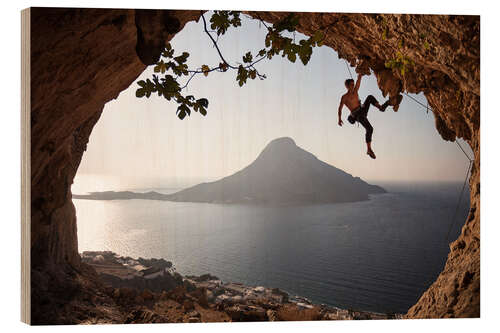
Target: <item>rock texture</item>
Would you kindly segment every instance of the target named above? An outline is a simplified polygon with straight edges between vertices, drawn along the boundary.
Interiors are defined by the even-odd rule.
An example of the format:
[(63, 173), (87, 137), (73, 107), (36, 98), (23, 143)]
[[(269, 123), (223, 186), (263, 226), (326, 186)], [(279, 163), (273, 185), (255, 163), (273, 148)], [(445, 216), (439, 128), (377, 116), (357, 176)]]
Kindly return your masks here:
[[(457, 137), (466, 140), (474, 152), (474, 161), (469, 182), (471, 201), (470, 211), (459, 238), (450, 245), (450, 253), (443, 271), (421, 298), (408, 312), (407, 318), (479, 317), (480, 313), (480, 40), (480, 20), (478, 16), (428, 15), (403, 15), (308, 13), (299, 13), (299, 30), (309, 36), (319, 29), (325, 33), (325, 44), (338, 52), (340, 58), (345, 59), (360, 72), (368, 75), (370, 68), (374, 73), (383, 95), (394, 99), (403, 92), (414, 93), (424, 93), (434, 114), (436, 128), (444, 140), (454, 141)], [(385, 68), (385, 62), (397, 57), (398, 51), (416, 63), (405, 74)], [(253, 16), (273, 23), (289, 14), (272, 12), (249, 12)]]
[[(115, 10), (91, 9), (49, 9), (33, 8), (31, 15), (32, 38), (31, 73), (31, 183), (32, 319), (34, 323), (46, 321), (38, 309), (67, 310), (70, 302), (56, 301), (63, 291), (55, 278), (75, 284), (73, 298), (81, 297), (85, 279), (92, 279), (93, 274), (81, 262), (77, 251), (76, 218), (70, 189), (93, 127), (98, 120), (106, 102), (115, 98), (137, 78), (147, 65), (155, 61), (162, 45), (188, 22), (199, 18), (199, 11)], [(451, 246), (451, 252), (442, 274), (409, 312), (408, 317), (449, 317), (479, 316), (479, 266), (480, 196), (479, 35), (479, 16), (398, 15), (310, 13), (299, 13), (299, 31), (309, 35), (320, 28), (325, 34), (325, 45), (330, 46), (362, 72), (373, 70), (383, 93), (394, 98), (402, 91), (413, 93), (424, 92), (435, 115), (437, 130), (445, 140), (465, 139), (473, 149), (475, 160), (470, 181), (471, 193), (471, 211), (460, 236)], [(399, 49), (415, 62), (415, 67), (404, 75), (384, 68), (385, 61), (394, 59)], [(251, 12), (252, 16), (274, 23), (287, 13)]]
[(80, 266), (80, 258), (77, 251), (76, 214), (71, 198), (71, 186), (93, 127), (98, 120), (106, 102), (115, 98), (137, 78), (146, 66), (141, 59), (151, 64), (159, 54), (158, 49), (189, 21), (199, 17), (199, 12), (183, 11), (152, 11), (50, 8), (32, 8), (31, 13), (31, 162), (31, 252), (32, 274), (32, 319), (34, 323), (46, 321), (45, 314), (35, 310), (51, 299), (43, 296), (59, 286), (44, 283), (45, 278), (65, 277), (69, 274), (85, 274), (86, 270)]

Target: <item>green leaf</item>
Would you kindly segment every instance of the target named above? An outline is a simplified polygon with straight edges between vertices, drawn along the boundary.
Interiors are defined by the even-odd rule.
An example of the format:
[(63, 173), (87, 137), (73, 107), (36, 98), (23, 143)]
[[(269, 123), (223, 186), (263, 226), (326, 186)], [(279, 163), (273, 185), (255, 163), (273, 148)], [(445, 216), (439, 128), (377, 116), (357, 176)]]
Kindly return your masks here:
[(181, 120), (185, 118), (187, 116), (185, 115), (190, 115), (190, 109), (185, 105), (187, 104), (181, 104), (177, 109), (177, 115)]
[(174, 60), (179, 64), (182, 64), (186, 62), (188, 57), (189, 57), (189, 53), (187, 52), (183, 52), (182, 55), (175, 57), (174, 56)]
[(307, 65), (311, 57), (312, 53), (312, 47), (306, 44), (304, 44), (301, 48), (299, 52), (299, 57), (304, 65)]
[(219, 65), (220, 70), (224, 72), (227, 71), (228, 67), (228, 64), (223, 62), (222, 61)]
[(246, 63), (251, 63), (253, 58), (252, 54), (250, 53), (252, 52), (247, 52), (243, 57), (243, 62)]
[(161, 72), (163, 74), (167, 70), (167, 66), (162, 59), (160, 62), (158, 62), (154, 68), (154, 72), (156, 73)]
[(198, 99), (197, 102), (202, 106), (205, 108), (207, 108), (209, 103), (207, 99), (205, 98), (200, 98), (202, 99)]
[(211, 26), (210, 24), (211, 29), (215, 30), (218, 35), (222, 35), (227, 31), (230, 26), (236, 27), (241, 26), (240, 11), (214, 11), (214, 14), (210, 17)]
[(323, 39), (323, 33), (319, 30), (318, 30), (314, 33), (313, 38), (314, 43), (320, 43)]
[(265, 45), (266, 47), (270, 47), (271, 43), (271, 35), (268, 33), (266, 36), (265, 41)]
[(166, 75), (162, 80), (162, 86), (166, 92), (166, 96), (173, 96), (173, 94), (178, 92), (179, 90), (180, 92), (180, 86), (176, 79), (175, 79), (170, 75)]
[[(170, 46), (170, 49), (167, 48), (162, 51), (162, 57), (167, 58), (172, 58), (174, 53), (174, 48), (173, 50)], [(168, 45), (170, 45), (169, 43)]]
[(241, 64), (238, 69), (238, 73), (236, 79), (238, 82), (240, 87), (241, 87), (246, 83), (248, 75), (248, 71), (249, 70), (245, 69)]
[(204, 76), (208, 76), (210, 69), (208, 65), (202, 65), (201, 67), (202, 73), (203, 71)]
[(145, 89), (141, 88), (139, 89), (137, 89), (136, 92), (136, 97), (140, 98), (145, 96)]
[(274, 26), (276, 30), (276, 31), (280, 32), (286, 30), (289, 32), (291, 32), (295, 31), (295, 27), (298, 25), (298, 18), (294, 13), (290, 13), (289, 15), (279, 22)]

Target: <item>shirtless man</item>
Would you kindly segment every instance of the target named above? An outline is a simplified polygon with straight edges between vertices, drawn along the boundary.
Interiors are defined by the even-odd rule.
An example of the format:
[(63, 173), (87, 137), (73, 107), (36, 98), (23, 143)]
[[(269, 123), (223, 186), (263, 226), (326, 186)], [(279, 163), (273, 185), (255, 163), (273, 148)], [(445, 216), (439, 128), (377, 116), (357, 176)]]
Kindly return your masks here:
[(365, 128), (366, 132), (365, 136), (367, 147), (367, 154), (373, 159), (377, 158), (371, 147), (373, 128), (367, 118), (367, 115), (370, 104), (374, 105), (383, 113), (389, 104), (388, 100), (381, 106), (376, 99), (370, 94), (366, 99), (362, 105), (358, 95), (359, 86), (361, 82), (362, 74), (358, 74), (357, 80), (355, 85), (353, 79), (348, 79), (345, 81), (345, 85), (348, 91), (342, 96), (338, 110), (338, 122), (339, 126), (343, 126), (342, 116), (342, 109), (345, 104), (347, 106), (351, 113), (348, 117), (348, 121), (353, 124), (357, 121)]

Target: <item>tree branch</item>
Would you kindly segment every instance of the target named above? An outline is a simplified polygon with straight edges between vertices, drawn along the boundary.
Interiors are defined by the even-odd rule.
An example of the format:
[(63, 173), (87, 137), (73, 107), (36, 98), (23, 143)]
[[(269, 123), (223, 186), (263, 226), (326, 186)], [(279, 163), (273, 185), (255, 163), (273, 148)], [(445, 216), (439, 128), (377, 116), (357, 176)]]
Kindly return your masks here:
[(209, 36), (213, 43), (213, 44), (217, 51), (222, 61), (230, 67), (230, 68), (237, 69), (237, 68), (229, 64), (224, 58), (216, 42), (210, 33), (207, 28), (206, 20), (203, 13), (201, 15), (203, 22), (204, 26), (204, 30), (208, 36)]

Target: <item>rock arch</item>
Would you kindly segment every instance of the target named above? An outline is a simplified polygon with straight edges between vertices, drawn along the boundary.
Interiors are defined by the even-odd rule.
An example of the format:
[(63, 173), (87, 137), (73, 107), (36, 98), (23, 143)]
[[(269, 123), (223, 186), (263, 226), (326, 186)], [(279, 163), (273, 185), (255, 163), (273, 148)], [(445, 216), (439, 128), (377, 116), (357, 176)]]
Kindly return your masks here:
[[(105, 103), (115, 98), (143, 72), (147, 64), (154, 63), (165, 41), (170, 40), (187, 22), (199, 19), (200, 11), (185, 11), (77, 9), (49, 9), (33, 8), (31, 14), (31, 264), (33, 322), (42, 314), (47, 294), (74, 293), (92, 274), (80, 261), (77, 249), (76, 216), (71, 197), (71, 186), (93, 127), (99, 119)], [(451, 251), (443, 272), (406, 315), (411, 318), (458, 316), (479, 316), (480, 183), (479, 34), (479, 16), (395, 15), (313, 13), (298, 13), (300, 19), (298, 30), (308, 35), (319, 29), (325, 32), (325, 44), (336, 50), (340, 57), (355, 65), (359, 59), (365, 62), (357, 68), (364, 73), (371, 68), (384, 95), (395, 96), (403, 90), (412, 93), (424, 92), (435, 114), (436, 127), (444, 140), (454, 140), (459, 137), (467, 141), (474, 152), (475, 159), (470, 180), (471, 209), (460, 236), (450, 247)], [(402, 76), (385, 68), (385, 62), (393, 57), (399, 46), (416, 62), (415, 69)], [(249, 12), (250, 16), (259, 17), (272, 23), (283, 17), (287, 13)]]

